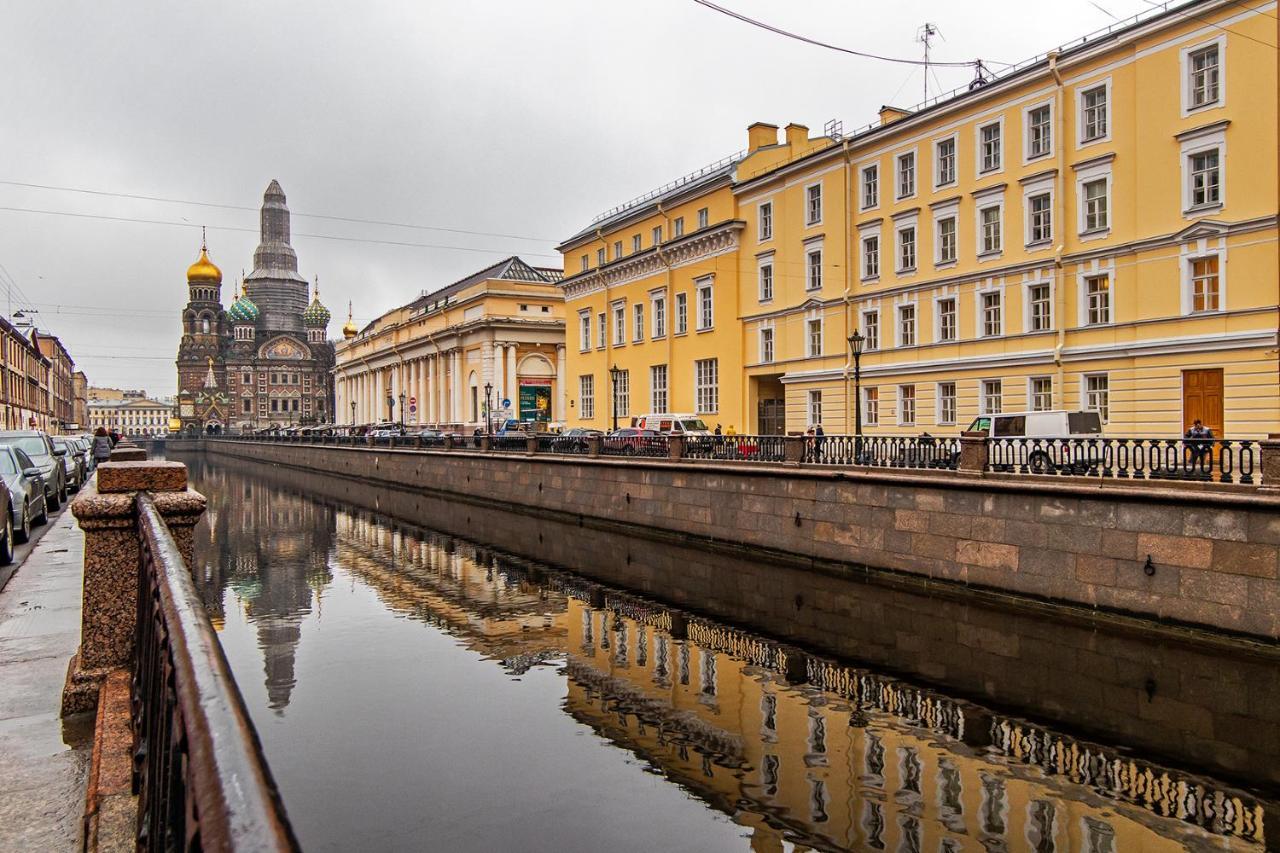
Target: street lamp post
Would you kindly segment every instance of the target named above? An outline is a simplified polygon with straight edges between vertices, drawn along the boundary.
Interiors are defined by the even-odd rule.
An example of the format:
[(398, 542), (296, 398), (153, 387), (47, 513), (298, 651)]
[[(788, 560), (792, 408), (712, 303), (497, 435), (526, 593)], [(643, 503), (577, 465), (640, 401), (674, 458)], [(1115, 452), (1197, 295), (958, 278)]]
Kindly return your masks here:
[(406, 393), (402, 391), (399, 396), (400, 412), (400, 425), (402, 433), (405, 425), (405, 409)]
[(485, 432), (488, 436), (492, 434), (492, 419), (491, 398), (493, 387), (491, 383), (486, 382), (484, 387), (485, 399)]
[(848, 339), (850, 349), (854, 363), (854, 372), (855, 392), (854, 396), (855, 418), (855, 463), (861, 460), (862, 414), (860, 384), (860, 359), (865, 343), (865, 336), (861, 334), (859, 330), (855, 329)]
[(351, 422), (354, 427), (356, 420), (356, 415), (357, 403), (353, 400), (350, 405), (351, 406), (352, 414)]
[(618, 379), (622, 371), (616, 365), (612, 365), (609, 371), (611, 381), (612, 395), (612, 427), (615, 433), (618, 429), (618, 402), (617, 387)]
[(387, 422), (394, 422), (394, 416), (395, 398), (389, 388), (386, 399), (388, 410), (388, 415)]

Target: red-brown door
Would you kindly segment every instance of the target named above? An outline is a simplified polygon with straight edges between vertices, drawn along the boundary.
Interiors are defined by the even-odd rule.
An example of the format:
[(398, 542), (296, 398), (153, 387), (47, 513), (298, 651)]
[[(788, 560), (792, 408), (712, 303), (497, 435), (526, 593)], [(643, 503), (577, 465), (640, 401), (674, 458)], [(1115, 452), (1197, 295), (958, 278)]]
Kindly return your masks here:
[(1183, 370), (1183, 432), (1190, 428), (1195, 420), (1201, 420), (1204, 425), (1212, 430), (1215, 438), (1222, 438), (1224, 425), (1223, 386), (1223, 369)]

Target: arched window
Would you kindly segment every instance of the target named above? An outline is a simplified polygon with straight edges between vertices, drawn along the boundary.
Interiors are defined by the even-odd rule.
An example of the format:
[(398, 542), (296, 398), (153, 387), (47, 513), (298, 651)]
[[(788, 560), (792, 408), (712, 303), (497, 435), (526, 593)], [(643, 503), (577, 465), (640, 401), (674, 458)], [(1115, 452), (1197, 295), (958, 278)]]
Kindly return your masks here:
[(210, 332), (210, 322), (208, 318), (202, 318), (201, 323), (202, 333), (207, 334)]

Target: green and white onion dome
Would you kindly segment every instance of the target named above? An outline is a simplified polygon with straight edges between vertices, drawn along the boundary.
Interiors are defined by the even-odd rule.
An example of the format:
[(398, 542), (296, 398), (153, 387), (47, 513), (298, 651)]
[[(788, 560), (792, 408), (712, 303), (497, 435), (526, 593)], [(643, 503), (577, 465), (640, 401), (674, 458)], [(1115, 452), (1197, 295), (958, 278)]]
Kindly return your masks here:
[(302, 317), (304, 325), (311, 328), (325, 328), (329, 324), (331, 317), (331, 312), (320, 302), (317, 294), (312, 301), (304, 311)]
[(255, 324), (260, 316), (260, 310), (252, 300), (246, 295), (240, 295), (231, 305), (228, 310), (228, 314), (234, 324)]

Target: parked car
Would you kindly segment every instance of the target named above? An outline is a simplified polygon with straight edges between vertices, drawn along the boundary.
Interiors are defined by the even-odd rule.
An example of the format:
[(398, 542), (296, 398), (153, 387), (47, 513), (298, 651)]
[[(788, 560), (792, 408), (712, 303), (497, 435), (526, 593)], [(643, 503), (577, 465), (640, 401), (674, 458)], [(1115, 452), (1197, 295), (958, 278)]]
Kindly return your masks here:
[(586, 453), (588, 448), (588, 439), (603, 436), (603, 431), (587, 428), (571, 428), (559, 434), (552, 442), (552, 448), (554, 452), (582, 454)]
[(67, 451), (56, 449), (46, 434), (40, 431), (0, 431), (0, 444), (15, 446), (24, 451), (38, 469), (43, 480), (47, 502), (50, 509), (57, 510), (68, 497), (66, 471), (61, 457)]
[(660, 447), (666, 447), (661, 441), (663, 436), (655, 430), (628, 427), (619, 429), (605, 436), (602, 448), (604, 452), (629, 456), (636, 455), (650, 455)]
[(0, 444), (0, 477), (10, 496), (12, 527), (15, 542), (21, 544), (29, 540), (32, 526), (45, 524), (48, 520), (48, 508), (43, 479), (33, 461), (19, 447)]
[(1031, 439), (1031, 442), (1002, 442), (991, 450), (991, 464), (995, 470), (1007, 470), (1025, 465), (1026, 470), (1038, 474), (1057, 472), (1084, 473), (1096, 464), (1096, 448), (1057, 440), (1100, 438), (1102, 433), (1101, 415), (1094, 411), (1048, 411), (1044, 412), (1020, 412), (977, 417), (971, 424), (968, 431), (985, 433), (994, 439)]
[(79, 447), (73, 443), (71, 439), (61, 436), (54, 436), (50, 439), (56, 449), (63, 450), (62, 460), (66, 474), (67, 489), (72, 492), (78, 491), (85, 481), (86, 475), (83, 459)]
[(658, 433), (666, 435), (684, 435), (688, 436), (703, 435), (711, 435), (712, 432), (704, 421), (692, 414), (657, 413), (639, 415), (631, 418), (631, 426), (635, 428), (652, 430)]

